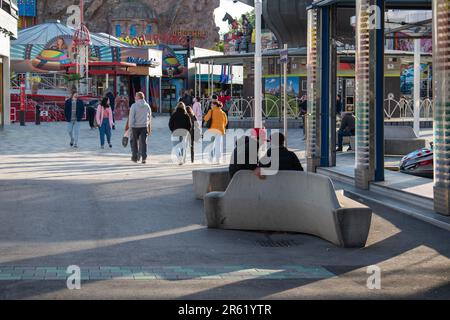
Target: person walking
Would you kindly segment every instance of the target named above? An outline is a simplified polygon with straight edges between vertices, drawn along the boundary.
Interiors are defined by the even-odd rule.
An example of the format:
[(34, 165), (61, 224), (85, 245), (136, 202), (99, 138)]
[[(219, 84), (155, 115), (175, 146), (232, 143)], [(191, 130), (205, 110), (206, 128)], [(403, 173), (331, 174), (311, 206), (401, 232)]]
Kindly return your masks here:
[(81, 122), (85, 111), (83, 102), (78, 98), (78, 94), (75, 90), (69, 99), (65, 103), (65, 107), (64, 111), (65, 119), (67, 123), (67, 131), (70, 137), (70, 147), (78, 148), (79, 135)]
[(109, 104), (112, 112), (113, 121), (113, 125), (112, 129), (115, 130), (115, 96), (113, 92), (114, 91), (112, 88), (108, 88), (108, 90), (106, 94), (106, 96), (109, 100)]
[(171, 117), (169, 123), (169, 128), (172, 133), (172, 137), (176, 139), (172, 139), (173, 145), (174, 146), (179, 166), (185, 163), (186, 159), (187, 139), (189, 138), (190, 134), (193, 124), (190, 116), (188, 115), (185, 104), (182, 102), (178, 102), (177, 106), (175, 111)]
[(185, 106), (193, 106), (193, 98), (188, 90), (183, 90), (179, 102), (183, 102)]
[[(348, 136), (350, 137), (355, 136), (355, 122), (356, 120), (352, 112), (346, 112), (341, 114), (343, 114), (343, 116), (340, 128), (338, 132), (338, 146), (336, 151), (338, 152), (342, 152), (343, 150), (343, 141), (344, 137)], [(350, 145), (350, 148), (347, 150), (352, 150)]]
[(150, 107), (145, 100), (145, 95), (141, 92), (137, 92), (135, 96), (135, 103), (131, 107), (129, 119), (129, 126), (132, 131), (131, 146), (132, 144), (132, 161), (136, 163), (141, 159), (143, 164), (146, 164), (147, 156), (147, 140), (148, 136), (151, 132), (151, 128), (152, 112)]
[(196, 141), (200, 140), (202, 134), (201, 125), (192, 108), (188, 106), (189, 107), (186, 107), (187, 114), (189, 115), (192, 124), (190, 132), (190, 140), (191, 158), (191, 162), (194, 163), (195, 161), (195, 154), (194, 145)]
[(303, 133), (304, 135), (303, 140), (306, 140), (307, 136), (307, 98), (308, 97), (304, 96), (300, 98), (299, 103), (300, 115), (302, 119), (303, 125)]
[(204, 118), (205, 123), (212, 122), (208, 130), (213, 136), (214, 146), (211, 155), (211, 161), (215, 161), (216, 164), (220, 164), (221, 162), (223, 142), (223, 136), (225, 135), (226, 127), (228, 123), (228, 119), (225, 113), (222, 109), (222, 104), (217, 100), (212, 101), (212, 108), (208, 112)]
[(112, 136), (111, 131), (114, 125), (113, 117), (113, 113), (112, 109), (110, 105), (110, 101), (108, 97), (104, 97), (101, 103), (98, 107), (96, 113), (96, 120), (99, 126), (99, 130), (101, 147), (103, 150), (105, 147), (105, 136), (106, 134), (108, 144), (110, 148), (112, 148), (111, 137)]
[(201, 101), (200, 97), (196, 97), (194, 100), (193, 111), (194, 114), (200, 127), (202, 126), (203, 113)]

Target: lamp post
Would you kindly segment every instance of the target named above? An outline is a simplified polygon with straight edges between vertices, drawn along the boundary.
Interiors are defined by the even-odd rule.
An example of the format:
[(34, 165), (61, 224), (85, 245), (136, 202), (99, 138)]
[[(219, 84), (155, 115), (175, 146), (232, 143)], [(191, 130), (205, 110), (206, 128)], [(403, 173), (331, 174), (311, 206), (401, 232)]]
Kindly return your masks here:
[(262, 12), (262, 0), (255, 0), (255, 26), (256, 30), (255, 53), (255, 75), (254, 79), (255, 83), (255, 123), (254, 125), (256, 129), (263, 129), (262, 118), (262, 57), (261, 34)]
[(168, 70), (168, 74), (170, 81), (170, 97), (169, 104), (170, 102), (169, 111), (170, 115), (171, 115), (173, 110), (172, 103), (172, 91), (174, 70), (173, 67), (169, 67)]

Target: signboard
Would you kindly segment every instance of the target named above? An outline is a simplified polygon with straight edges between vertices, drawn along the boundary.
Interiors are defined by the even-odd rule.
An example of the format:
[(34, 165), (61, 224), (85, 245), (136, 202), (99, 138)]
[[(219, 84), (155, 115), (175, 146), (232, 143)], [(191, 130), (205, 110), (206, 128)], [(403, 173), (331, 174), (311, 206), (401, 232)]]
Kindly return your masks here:
[(286, 62), (287, 64), (289, 59), (288, 56), (288, 50), (282, 50), (280, 54), (280, 63), (286, 64)]
[[(130, 44), (134, 46), (147, 47), (151, 47), (156, 46), (161, 44), (170, 45), (180, 45), (184, 47), (188, 47), (190, 40), (190, 46), (193, 47), (195, 46), (195, 38), (202, 38), (198, 36), (200, 31), (197, 31), (197, 35), (196, 37), (189, 35), (194, 33), (194, 31), (184, 33), (180, 31), (180, 32), (146, 35), (142, 35), (134, 37), (127, 36), (125, 37), (118, 37), (119, 40), (125, 43)], [(191, 37), (191, 40), (188, 38)]]
[(162, 51), (160, 50), (139, 48), (122, 48), (121, 50), (122, 62), (134, 63), (138, 66), (129, 68), (130, 73), (137, 75), (142, 75), (154, 77), (162, 77)]
[(24, 76), (21, 76), (20, 79), (20, 111), (25, 111), (26, 99), (26, 89)]

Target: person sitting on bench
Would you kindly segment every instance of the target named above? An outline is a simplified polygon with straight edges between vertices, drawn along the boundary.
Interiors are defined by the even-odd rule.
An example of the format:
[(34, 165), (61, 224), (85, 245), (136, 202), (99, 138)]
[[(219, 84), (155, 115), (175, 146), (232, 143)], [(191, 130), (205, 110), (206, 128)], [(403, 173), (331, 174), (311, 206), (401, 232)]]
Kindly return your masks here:
[[(257, 167), (257, 141), (249, 136), (243, 136), (238, 140), (234, 151), (231, 160), (229, 167), (229, 172), (231, 180), (237, 172), (241, 170), (249, 170), (254, 171)], [(253, 152), (253, 154), (250, 153)]]
[(278, 171), (304, 171), (299, 159), (295, 153), (289, 150), (285, 146), (285, 137), (281, 132), (277, 132), (271, 135), (271, 148), (267, 152), (266, 156), (258, 163), (258, 167), (255, 171), (255, 174), (261, 179), (265, 179), (261, 172), (261, 168), (271, 168), (271, 162), (267, 163), (266, 158), (270, 158), (272, 155), (272, 150), (277, 147), (279, 154), (279, 164)]
[[(342, 119), (340, 128), (338, 132), (338, 147), (336, 151), (338, 152), (342, 152), (343, 150), (343, 141), (344, 137), (349, 136), (355, 136), (355, 118), (353, 114), (349, 112), (343, 112), (342, 115)], [(350, 148), (347, 150), (351, 150), (351, 146)]]

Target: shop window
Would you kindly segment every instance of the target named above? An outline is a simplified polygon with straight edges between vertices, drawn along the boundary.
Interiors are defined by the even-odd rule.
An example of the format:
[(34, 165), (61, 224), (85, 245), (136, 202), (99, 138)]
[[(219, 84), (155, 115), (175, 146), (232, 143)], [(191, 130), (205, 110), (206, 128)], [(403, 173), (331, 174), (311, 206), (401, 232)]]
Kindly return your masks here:
[(131, 25), (130, 30), (130, 36), (134, 36), (133, 37), (137, 35), (136, 25)]
[(116, 37), (118, 37), (122, 35), (121, 30), (121, 25), (119, 24), (117, 24), (115, 28)]

